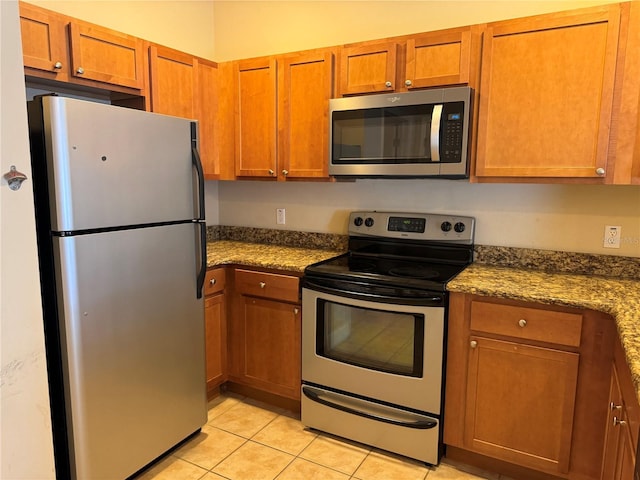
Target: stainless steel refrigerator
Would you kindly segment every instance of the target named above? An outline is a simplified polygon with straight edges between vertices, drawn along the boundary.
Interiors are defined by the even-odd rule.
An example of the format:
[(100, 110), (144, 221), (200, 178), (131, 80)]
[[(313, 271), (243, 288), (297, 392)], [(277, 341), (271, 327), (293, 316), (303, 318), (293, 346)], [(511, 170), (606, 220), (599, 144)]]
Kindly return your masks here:
[(206, 393), (204, 347), (204, 318), (202, 292), (206, 263), (206, 242), (202, 169), (197, 153), (197, 125), (189, 120), (59, 96), (42, 96), (28, 102), (28, 106), (38, 242), (57, 479), (125, 479), (201, 428), (206, 422)]

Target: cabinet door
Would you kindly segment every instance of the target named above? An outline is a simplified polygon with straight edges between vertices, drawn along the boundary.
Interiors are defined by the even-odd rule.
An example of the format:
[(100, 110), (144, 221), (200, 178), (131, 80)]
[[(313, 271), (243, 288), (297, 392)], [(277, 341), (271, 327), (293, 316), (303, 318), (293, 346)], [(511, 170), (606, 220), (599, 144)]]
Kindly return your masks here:
[(31, 68), (42, 72), (50, 78), (63, 81), (68, 79), (68, 56), (64, 17), (19, 1), (21, 35), (23, 54), (23, 61), (28, 74)]
[(218, 71), (215, 63), (200, 59), (197, 59), (197, 92), (196, 99), (197, 115), (199, 134), (199, 150), (206, 179), (220, 179), (220, 166), (219, 153), (216, 148), (216, 114), (218, 107), (218, 98), (217, 93), (218, 83), (217, 79)]
[(237, 176), (276, 178), (276, 83), (277, 77), (276, 60), (271, 58), (242, 61), (236, 63), (235, 80), (236, 95), (235, 110), (235, 164)]
[(151, 106), (153, 112), (191, 119), (196, 119), (195, 94), (197, 88), (196, 59), (191, 55), (161, 46), (151, 45), (150, 50)]
[(225, 297), (223, 293), (211, 296), (205, 298), (205, 341), (207, 390), (209, 393), (226, 381), (227, 372), (226, 361), (227, 356), (226, 328)]
[(247, 383), (263, 390), (297, 400), (300, 400), (301, 370), (301, 321), (300, 306), (243, 295), (244, 329), (245, 340), (243, 345), (245, 353), (243, 375)]
[(340, 54), (341, 59), (340, 76), (340, 95), (345, 95), (380, 92), (391, 92), (397, 90), (396, 79), (396, 64), (398, 45), (395, 41), (362, 46), (352, 47), (343, 47)]
[(407, 39), (406, 72), (405, 86), (409, 89), (460, 84), (465, 84), (469, 82), (471, 51), (471, 29), (421, 35)]
[(71, 73), (74, 77), (139, 89), (144, 88), (143, 63), (143, 43), (141, 39), (105, 28), (78, 21), (70, 22), (70, 45), (72, 65)]
[(316, 53), (305, 54), (284, 58), (279, 66), (278, 95), (278, 155), (279, 179), (298, 178), (328, 178), (328, 102), (332, 96), (333, 76), (333, 54), (329, 50)]
[(596, 178), (605, 176), (617, 49), (620, 9), (617, 4), (577, 12), (553, 14), (491, 24), (486, 29), (483, 48), (476, 175), (480, 177), (519, 177)]
[(469, 358), (465, 420), (465, 443), (467, 447), (478, 453), (547, 472), (564, 473), (568, 472), (579, 358), (579, 354), (480, 337), (471, 336)]

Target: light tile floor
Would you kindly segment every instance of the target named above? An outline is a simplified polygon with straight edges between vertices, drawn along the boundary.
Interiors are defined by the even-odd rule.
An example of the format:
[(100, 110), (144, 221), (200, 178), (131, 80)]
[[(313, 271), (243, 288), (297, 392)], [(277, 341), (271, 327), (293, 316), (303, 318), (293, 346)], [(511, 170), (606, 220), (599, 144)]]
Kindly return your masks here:
[(209, 403), (208, 422), (196, 436), (137, 476), (136, 480), (398, 480), (501, 480), (500, 475), (477, 471), (468, 466), (450, 464), (445, 459), (435, 468), (428, 467), (423, 463), (304, 428), (295, 414), (246, 398), (226, 393)]

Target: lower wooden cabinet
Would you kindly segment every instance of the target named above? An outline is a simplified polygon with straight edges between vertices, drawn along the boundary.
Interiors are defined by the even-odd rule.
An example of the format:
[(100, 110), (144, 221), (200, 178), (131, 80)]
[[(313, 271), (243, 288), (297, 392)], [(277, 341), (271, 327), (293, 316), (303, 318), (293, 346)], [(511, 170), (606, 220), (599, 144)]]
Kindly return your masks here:
[(300, 400), (301, 372), (301, 315), (299, 287), (299, 278), (295, 276), (236, 268), (234, 278), (234, 286), (229, 307), (229, 381), (294, 401)]
[(452, 293), (450, 297), (444, 424), (444, 441), (447, 446), (447, 456), (520, 479), (600, 479), (607, 414), (607, 402), (613, 341), (616, 335), (613, 320), (606, 315), (596, 312), (464, 294)]
[(621, 345), (617, 341), (614, 347), (614, 358), (612, 363), (608, 406), (609, 416), (608, 414), (603, 464), (601, 480), (630, 480), (635, 478), (636, 451), (638, 440), (638, 431), (640, 419), (640, 409), (631, 377)]
[(227, 337), (225, 298), (225, 268), (219, 268), (208, 271), (205, 280), (205, 338), (207, 391), (210, 396), (216, 394), (217, 390), (227, 379)]

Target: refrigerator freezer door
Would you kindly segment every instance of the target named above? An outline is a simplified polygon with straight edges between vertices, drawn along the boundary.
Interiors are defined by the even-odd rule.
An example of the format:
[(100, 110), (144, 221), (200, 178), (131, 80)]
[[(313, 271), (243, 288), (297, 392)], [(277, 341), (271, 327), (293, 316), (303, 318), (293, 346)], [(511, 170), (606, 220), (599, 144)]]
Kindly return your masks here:
[(71, 456), (75, 465), (75, 478), (84, 480), (126, 478), (159, 456), (206, 423), (206, 403), (203, 302), (196, 299), (196, 224), (180, 224), (68, 237), (54, 238), (54, 254), (58, 276), (58, 298), (63, 357)]
[(196, 217), (194, 206), (194, 175), (192, 167), (191, 132), (191, 121), (179, 118), (97, 103), (53, 96), (42, 98), (50, 194), (52, 231), (69, 231), (185, 220)]

